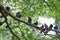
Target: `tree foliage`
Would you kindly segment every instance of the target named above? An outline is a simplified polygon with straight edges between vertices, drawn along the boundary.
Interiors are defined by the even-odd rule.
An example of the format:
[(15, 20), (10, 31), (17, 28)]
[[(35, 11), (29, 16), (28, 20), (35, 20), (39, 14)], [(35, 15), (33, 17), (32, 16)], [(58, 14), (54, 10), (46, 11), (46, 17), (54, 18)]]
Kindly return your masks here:
[[(9, 6), (10, 7), (10, 12), (12, 13), (12, 15), (14, 15), (15, 16), (17, 12), (20, 12), (22, 14), (22, 17), (21, 18), (23, 20), (27, 22), (27, 18), (30, 17), (32, 18), (32, 21), (34, 23), (37, 19), (38, 16), (43, 16), (43, 17), (52, 17), (56, 19), (56, 24), (59, 24), (60, 23), (60, 0), (0, 0), (0, 4), (2, 4), (4, 7)], [(38, 37), (34, 37), (33, 35), (35, 34), (33, 33), (32, 29), (28, 25), (26, 25), (24, 23), (19, 22), (9, 17), (8, 20), (11, 20), (11, 26), (15, 34), (17, 34), (20, 37), (21, 40), (46, 40), (46, 38), (43, 39), (43, 38), (40, 37), (39, 35)], [(5, 28), (5, 26), (6, 24), (3, 24), (0, 28), (0, 30), (2, 30), (2, 31), (0, 31), (1, 33), (5, 33), (0, 36), (3, 36), (2, 39), (0, 39), (1, 40), (5, 39), (6, 40), (4, 37), (6, 37), (6, 36), (11, 35), (8, 29)], [(12, 40), (19, 40), (15, 36), (12, 36)], [(47, 39), (47, 40), (55, 40), (52, 38), (52, 39)], [(59, 38), (56, 38), (57, 40), (60, 40)], [(20, 26), (18, 27), (18, 26)], [(2, 31), (4, 31), (2, 32)], [(9, 34), (7, 35), (7, 34)], [(5, 34), (5, 35), (4, 34)], [(7, 40), (8, 40), (8, 39)]]

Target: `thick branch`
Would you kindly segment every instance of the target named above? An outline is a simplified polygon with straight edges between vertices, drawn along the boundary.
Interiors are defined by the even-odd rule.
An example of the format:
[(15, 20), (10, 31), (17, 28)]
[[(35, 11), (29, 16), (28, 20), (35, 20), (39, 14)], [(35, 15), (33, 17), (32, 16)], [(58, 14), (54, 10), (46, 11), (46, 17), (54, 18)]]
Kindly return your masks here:
[[(0, 8), (3, 9), (3, 11), (5, 11), (8, 15), (11, 16), (12, 18), (16, 20), (22, 22), (39, 30), (41, 30), (41, 28), (35, 25), (29, 23), (19, 19), (20, 19), (13, 16), (10, 12), (7, 11), (6, 9), (3, 9), (3, 7)], [(54, 31), (60, 33), (60, 32), (52, 29), (52, 31)], [(1, 5), (2, 6), (2, 5)], [(1, 12), (1, 11), (0, 12)]]

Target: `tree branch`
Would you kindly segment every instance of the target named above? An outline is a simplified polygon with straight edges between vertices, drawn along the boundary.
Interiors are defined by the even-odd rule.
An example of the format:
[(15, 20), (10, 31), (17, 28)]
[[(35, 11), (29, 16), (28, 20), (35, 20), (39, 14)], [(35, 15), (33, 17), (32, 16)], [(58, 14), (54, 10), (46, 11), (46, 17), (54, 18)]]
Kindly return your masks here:
[[(35, 28), (39, 30), (41, 30), (41, 28), (37, 26), (24, 21), (20, 19), (15, 17), (9, 12), (5, 9), (4, 8), (1, 4), (0, 9), (3, 9), (1, 10), (0, 11), (1, 12), (3, 10), (5, 12), (11, 17), (16, 20), (26, 24)], [(52, 31), (54, 31), (58, 33), (60, 33), (60, 32), (52, 29)], [(47, 28), (46, 30), (48, 30)], [(7, 24), (7, 21), (6, 22)]]
[(45, 2), (46, 4), (52, 12), (51, 6), (44, 0), (43, 0), (44, 4)]
[(17, 40), (22, 40), (15, 34), (14, 34), (11, 28), (8, 23), (7, 18), (4, 14), (4, 11), (1, 11), (1, 13), (5, 19), (6, 25), (7, 23), (7, 28), (9, 28), (10, 32), (17, 38), (19, 39)]

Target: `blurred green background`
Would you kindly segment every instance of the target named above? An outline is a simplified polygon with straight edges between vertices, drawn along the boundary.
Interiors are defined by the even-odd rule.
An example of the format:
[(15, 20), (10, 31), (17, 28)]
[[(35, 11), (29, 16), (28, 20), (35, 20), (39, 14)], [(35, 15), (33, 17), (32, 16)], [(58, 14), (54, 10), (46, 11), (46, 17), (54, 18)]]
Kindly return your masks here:
[[(23, 20), (27, 22), (27, 18), (29, 15), (32, 19), (32, 23), (34, 23), (36, 21), (38, 16), (47, 17), (48, 18), (52, 17), (55, 18), (56, 21), (55, 24), (59, 24), (60, 22), (60, 0), (0, 0), (0, 5), (1, 3), (4, 7), (9, 6), (10, 8), (10, 12), (13, 13), (11, 14), (15, 16), (17, 12), (21, 12), (22, 15), (24, 15), (20, 18)], [(8, 22), (10, 20), (11, 21), (11, 25), (10, 25), (14, 33), (18, 35), (19, 36), (21, 40), (60, 40), (60, 36), (59, 35), (53, 38), (49, 38), (41, 37), (40, 34), (36, 36), (36, 35), (32, 29), (27, 25), (23, 23), (20, 22), (19, 27), (18, 26), (18, 21), (17, 21), (12, 18), (8, 16)], [(0, 25), (0, 40), (19, 40), (11, 34), (8, 28), (7, 29), (5, 28), (6, 26), (5, 22), (1, 27)]]

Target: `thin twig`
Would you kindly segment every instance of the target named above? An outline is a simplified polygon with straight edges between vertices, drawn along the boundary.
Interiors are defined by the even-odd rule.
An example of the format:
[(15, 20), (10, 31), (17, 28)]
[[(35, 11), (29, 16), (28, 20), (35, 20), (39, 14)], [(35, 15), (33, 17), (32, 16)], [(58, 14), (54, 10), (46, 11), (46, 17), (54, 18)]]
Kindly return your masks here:
[(7, 18), (4, 14), (3, 10), (1, 13), (5, 19), (5, 23), (6, 21), (7, 26), (12, 34), (20, 40), (21, 40), (16, 34), (15, 35), (8, 23)]
[(26, 39), (24, 40), (28, 40), (27, 39), (24, 35), (23, 31), (21, 29), (20, 22), (18, 22), (18, 24), (19, 30), (20, 30), (23, 37), (24, 38)]
[(26, 0), (22, 0), (28, 5), (29, 5), (27, 1)]
[(45, 2), (46, 4), (52, 12), (51, 6), (44, 0), (43, 0), (44, 4)]

